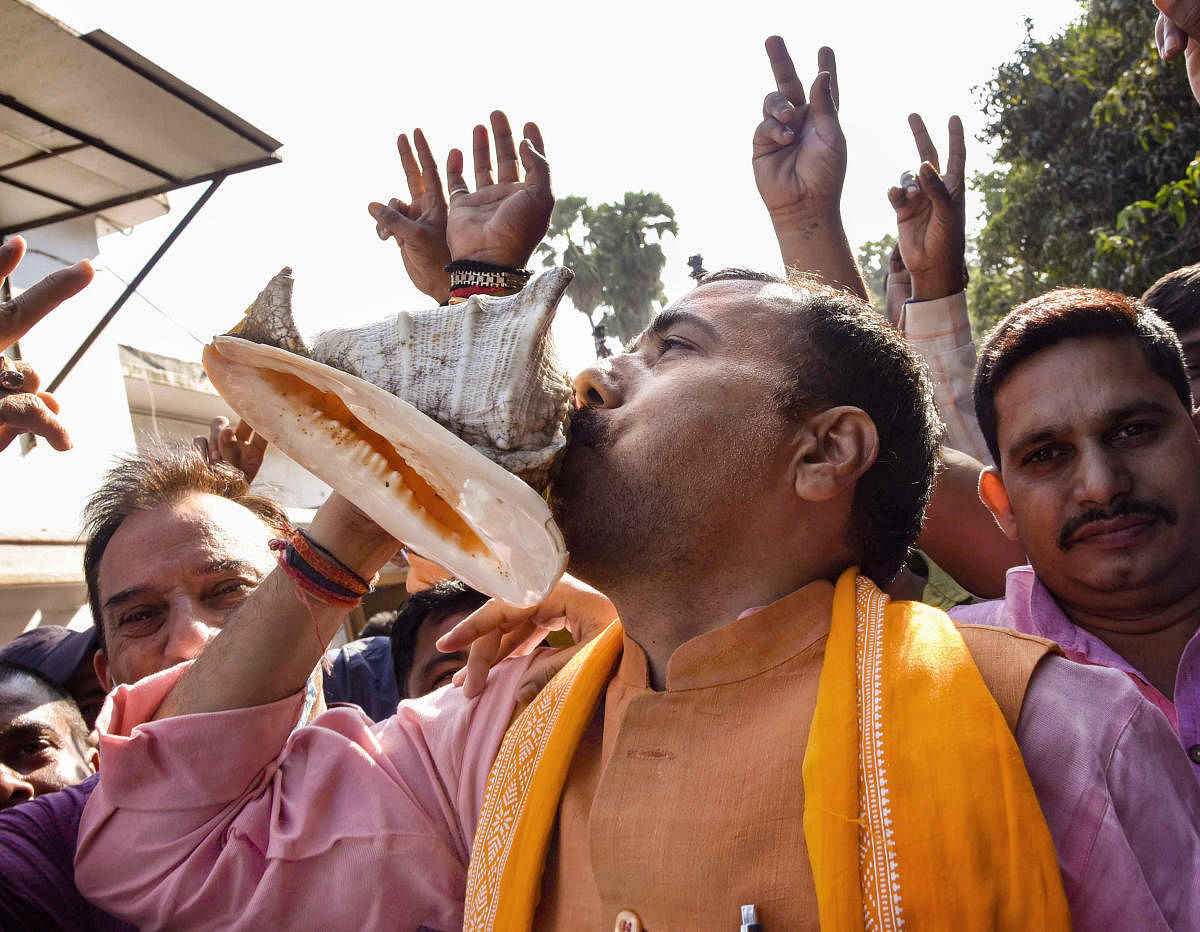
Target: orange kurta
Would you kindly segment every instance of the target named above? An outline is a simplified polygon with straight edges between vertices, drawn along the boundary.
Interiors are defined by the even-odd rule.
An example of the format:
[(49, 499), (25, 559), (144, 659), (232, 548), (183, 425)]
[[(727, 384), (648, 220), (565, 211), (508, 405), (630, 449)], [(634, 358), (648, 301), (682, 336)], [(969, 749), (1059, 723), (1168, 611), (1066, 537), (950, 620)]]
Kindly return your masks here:
[(730, 930), (739, 927), (741, 905), (754, 903), (766, 929), (817, 929), (816, 895), (803, 832), (804, 799), (802, 769), (830, 624), (834, 586), (819, 580), (762, 610), (684, 643), (670, 659), (665, 693), (650, 689), (645, 653), (626, 636), (620, 665), (571, 765), (546, 868), (535, 928), (611, 929), (621, 908), (637, 911), (646, 929)]

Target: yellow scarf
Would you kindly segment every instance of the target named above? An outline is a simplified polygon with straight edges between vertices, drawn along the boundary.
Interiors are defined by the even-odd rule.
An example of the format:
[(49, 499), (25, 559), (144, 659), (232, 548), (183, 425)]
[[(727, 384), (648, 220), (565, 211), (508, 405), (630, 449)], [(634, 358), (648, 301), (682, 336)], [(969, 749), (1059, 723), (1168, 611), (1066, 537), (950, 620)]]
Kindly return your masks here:
[[(849, 569), (838, 582), (818, 698), (804, 763), (805, 835), (817, 892), (821, 926), (827, 929), (1070, 929), (1070, 921), (1052, 842), (1013, 737), (951, 621), (940, 611), (915, 603), (893, 603), (868, 580)], [(464, 931), (529, 929), (536, 908), (549, 840), (569, 764), (621, 653), (622, 629), (616, 621), (576, 655), (509, 728), (489, 777), (468, 871)]]

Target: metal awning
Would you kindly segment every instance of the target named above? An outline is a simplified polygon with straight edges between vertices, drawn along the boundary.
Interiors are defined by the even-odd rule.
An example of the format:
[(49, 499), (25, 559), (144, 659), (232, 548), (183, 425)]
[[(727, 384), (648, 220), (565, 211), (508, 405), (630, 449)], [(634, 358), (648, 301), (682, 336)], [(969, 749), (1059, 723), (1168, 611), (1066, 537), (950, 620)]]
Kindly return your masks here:
[(102, 212), (115, 225), (122, 226), (121, 207), (177, 188), (276, 163), (280, 143), (100, 30), (81, 35), (23, 0), (0, 0), (0, 236), (84, 215)]
[(119, 229), (166, 211), (165, 192), (207, 181), (207, 188), (47, 387), (53, 392), (228, 175), (278, 163), (280, 143), (99, 29), (82, 35), (23, 0), (0, 0), (0, 238), (37, 227), (93, 214)]

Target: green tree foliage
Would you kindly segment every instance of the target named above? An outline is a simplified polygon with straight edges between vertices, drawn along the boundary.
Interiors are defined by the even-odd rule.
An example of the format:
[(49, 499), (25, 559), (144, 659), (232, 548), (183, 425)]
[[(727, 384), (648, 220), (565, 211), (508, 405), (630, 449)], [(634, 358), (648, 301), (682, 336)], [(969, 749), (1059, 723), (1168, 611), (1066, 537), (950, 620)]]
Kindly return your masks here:
[(1161, 63), (1153, 45), (1154, 7), (1142, 0), (1094, 0), (1086, 4), (1081, 19), (1047, 42), (1035, 42), (1029, 34), (1016, 53), (979, 92), (988, 123), (984, 135), (996, 145), (996, 170), (974, 176), (974, 183), (983, 196), (985, 225), (976, 241), (978, 269), (973, 270), (968, 299), (980, 330), (1023, 300), (1057, 286), (1087, 284), (1138, 294), (1164, 272), (1196, 260), (1200, 247), (1200, 166), (1196, 162), (1200, 131), (1200, 111), (1191, 95), (1180, 63)]
[[(655, 192), (627, 192), (621, 201), (591, 207), (584, 197), (561, 198), (555, 205), (547, 240), (540, 247), (546, 266), (560, 262), (577, 274), (567, 294), (594, 327), (599, 323), (624, 342), (635, 338), (649, 322), (658, 305), (666, 302), (661, 276), (666, 260), (659, 242), (647, 242), (651, 236), (660, 241), (665, 234), (677, 235), (678, 229), (672, 208)], [(606, 309), (598, 322), (594, 316), (599, 308)]]
[[(590, 324), (595, 327), (594, 315), (604, 301), (603, 285), (595, 259), (585, 242), (586, 228), (582, 234), (578, 230), (583, 221), (583, 211), (590, 211), (585, 197), (573, 196), (556, 200), (546, 240), (538, 247), (544, 257), (544, 264), (550, 266), (560, 262), (574, 272), (575, 276), (568, 288), (567, 294), (575, 307), (587, 317)], [(553, 245), (554, 241), (561, 244), (561, 254)]]
[(879, 239), (861, 244), (857, 252), (857, 260), (873, 304), (880, 313), (886, 313), (886, 285), (891, 253), (897, 242), (896, 235), (886, 234)]

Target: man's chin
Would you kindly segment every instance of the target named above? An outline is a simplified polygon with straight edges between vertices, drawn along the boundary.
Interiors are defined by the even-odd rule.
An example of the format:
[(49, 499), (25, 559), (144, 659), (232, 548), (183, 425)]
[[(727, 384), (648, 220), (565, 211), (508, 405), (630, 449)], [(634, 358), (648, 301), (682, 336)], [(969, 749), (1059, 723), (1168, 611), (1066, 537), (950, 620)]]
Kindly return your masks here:
[(1115, 596), (1125, 593), (1142, 592), (1162, 584), (1179, 564), (1177, 560), (1157, 554), (1146, 552), (1139, 553), (1095, 551), (1078, 555), (1089, 558), (1075, 577), (1094, 593)]

